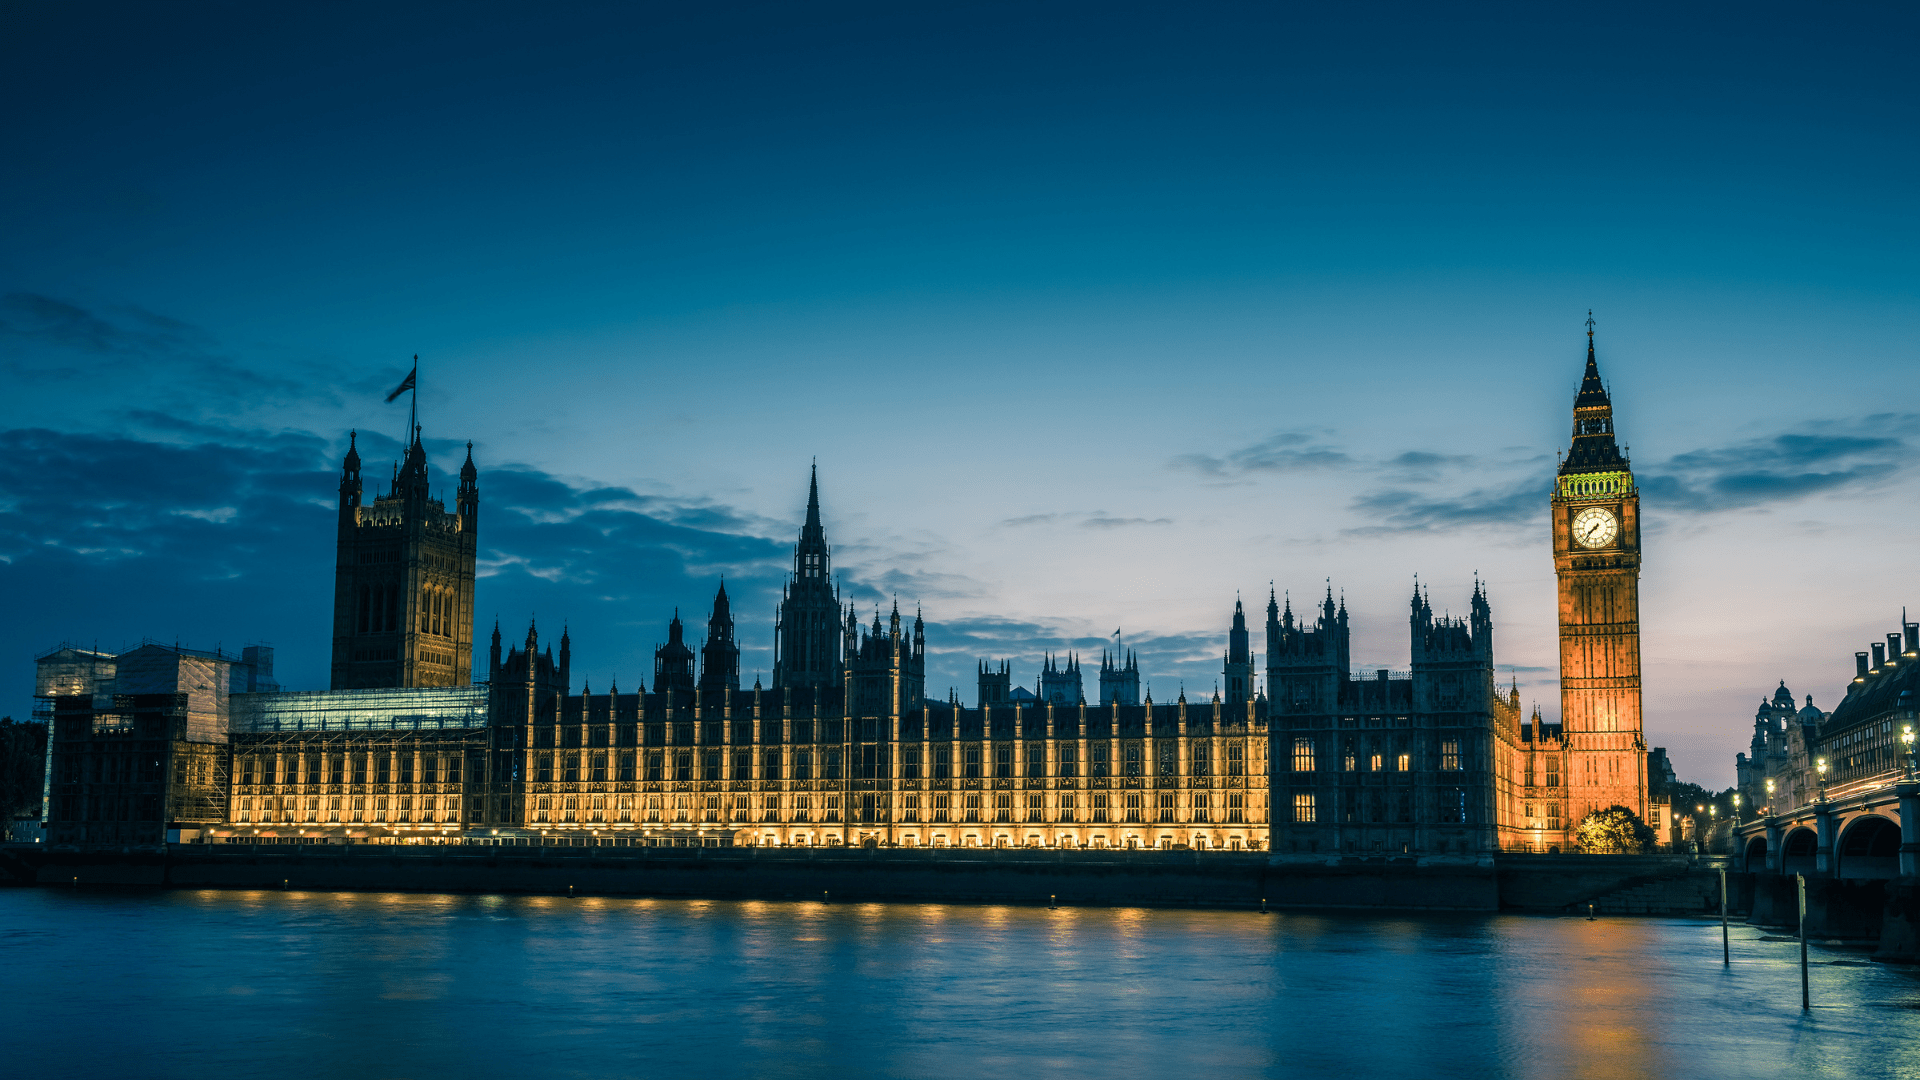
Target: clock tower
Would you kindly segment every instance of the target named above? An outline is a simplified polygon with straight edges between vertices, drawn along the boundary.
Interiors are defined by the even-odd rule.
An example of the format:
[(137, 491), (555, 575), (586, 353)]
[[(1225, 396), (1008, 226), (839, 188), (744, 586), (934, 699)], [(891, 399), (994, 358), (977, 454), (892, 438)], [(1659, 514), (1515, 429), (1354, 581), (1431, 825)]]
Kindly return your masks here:
[(1591, 314), (1587, 324), (1589, 347), (1583, 379), (1574, 407), (1572, 445), (1558, 470), (1552, 501), (1553, 551), (1558, 584), (1561, 710), (1566, 758), (1569, 833), (1589, 811), (1619, 805), (1630, 808), (1644, 820), (1647, 813), (1646, 749), (1642, 726), (1641, 656), (1637, 590), (1641, 555), (1639, 500), (1629, 461), (1616, 442), (1610, 398), (1596, 367)]

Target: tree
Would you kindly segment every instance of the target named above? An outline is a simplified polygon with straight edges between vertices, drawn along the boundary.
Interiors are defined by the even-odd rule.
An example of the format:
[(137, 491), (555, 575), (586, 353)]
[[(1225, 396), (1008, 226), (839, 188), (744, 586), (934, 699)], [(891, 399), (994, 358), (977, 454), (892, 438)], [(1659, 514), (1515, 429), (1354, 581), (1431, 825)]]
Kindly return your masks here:
[(1587, 813), (1577, 828), (1577, 839), (1582, 851), (1593, 853), (1622, 854), (1638, 854), (1650, 851), (1656, 840), (1655, 831), (1630, 809), (1619, 804)]

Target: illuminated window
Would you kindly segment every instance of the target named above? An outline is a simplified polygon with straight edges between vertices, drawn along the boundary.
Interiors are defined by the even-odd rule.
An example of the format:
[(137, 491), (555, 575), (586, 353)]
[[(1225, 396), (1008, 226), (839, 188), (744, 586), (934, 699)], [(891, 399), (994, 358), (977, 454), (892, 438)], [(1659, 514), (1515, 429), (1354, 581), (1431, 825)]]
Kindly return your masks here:
[(1205, 740), (1197, 740), (1192, 745), (1189, 764), (1190, 774), (1195, 777), (1205, 777), (1211, 774), (1211, 752), (1209, 743)]
[(374, 814), (374, 822), (385, 822), (387, 819), (389, 804), (387, 796), (380, 796), (375, 799)]
[(647, 822), (659, 823), (662, 819), (662, 797), (658, 795), (651, 795), (646, 798), (645, 808)]
[(688, 795), (679, 794), (674, 797), (674, 820), (678, 823), (685, 823), (690, 820)]
[[(400, 822), (410, 822), (412, 818), (412, 796), (400, 796), (395, 821)], [(541, 803), (546, 804), (544, 798)]]
[[(1237, 777), (1245, 774), (1245, 748), (1235, 741), (1227, 746), (1228, 770), (1228, 776)], [(1309, 741), (1309, 760), (1311, 760), (1311, 745)]]
[[(551, 797), (543, 796), (538, 798), (534, 816), (536, 822), (545, 823), (550, 820), (552, 801)], [(399, 820), (405, 821), (405, 810), (403, 809)], [(403, 797), (401, 801), (404, 807), (408, 800)]]
[(1546, 760), (1545, 774), (1547, 787), (1552, 788), (1560, 786), (1560, 763), (1557, 755), (1549, 753)]
[(1296, 792), (1293, 796), (1293, 815), (1292, 820), (1296, 823), (1313, 823), (1315, 819), (1315, 795), (1311, 792)]
[(840, 797), (836, 795), (827, 795), (824, 799), (824, 821), (835, 822), (840, 821)]
[(1244, 807), (1245, 797), (1243, 793), (1230, 791), (1227, 795), (1227, 819), (1229, 823), (1241, 823), (1244, 819)]
[(1125, 821), (1130, 822), (1141, 822), (1143, 810), (1143, 797), (1141, 793), (1129, 792), (1124, 797)]
[(1194, 821), (1203, 823), (1211, 821), (1210, 793), (1203, 791), (1195, 791), (1192, 796), (1192, 815)]
[(980, 822), (981, 798), (979, 794), (966, 794), (964, 798), (963, 808), (964, 812), (964, 820), (968, 822)]
[(633, 818), (633, 799), (629, 796), (620, 796), (617, 801), (618, 822), (631, 822)]
[(705, 797), (703, 809), (703, 821), (707, 823), (718, 823), (720, 819), (720, 795), (709, 795)]
[(237, 812), (235, 820), (240, 823), (250, 822), (252, 808), (254, 800), (250, 798), (244, 798), (237, 801)]
[(1174, 743), (1167, 741), (1159, 743), (1156, 750), (1158, 762), (1159, 774), (1164, 777), (1170, 777), (1176, 775), (1177, 765), (1177, 748)]
[(946, 794), (934, 794), (933, 799), (933, 821), (938, 822), (948, 822), (950, 815), (950, 796)]
[(778, 821), (780, 805), (780, 796), (776, 794), (768, 794), (763, 797), (763, 821)]
[(1091, 796), (1092, 804), (1092, 820), (1097, 823), (1107, 823), (1110, 818), (1110, 796), (1103, 793), (1096, 793)]
[(919, 796), (914, 794), (907, 794), (902, 797), (902, 820), (908, 822), (919, 822)]
[(1158, 795), (1158, 821), (1165, 823), (1175, 822), (1176, 808), (1176, 797), (1174, 793), (1166, 792)]
[(981, 748), (976, 745), (970, 745), (964, 748), (964, 777), (970, 779), (981, 778)]
[(1124, 751), (1124, 759), (1125, 775), (1129, 777), (1137, 777), (1141, 775), (1142, 765), (1142, 747), (1138, 744), (1128, 743)]
[(1349, 740), (1344, 743), (1342, 753), (1342, 770), (1349, 772), (1357, 771), (1357, 760), (1353, 742)]
[(1075, 814), (1077, 799), (1075, 793), (1067, 792), (1059, 795), (1059, 820), (1063, 822), (1071, 822), (1077, 819)]
[(1384, 771), (1384, 766), (1383, 755), (1378, 752), (1373, 752), (1369, 758), (1369, 771), (1376, 772)]
[(1045, 820), (1045, 795), (1040, 793), (1030, 793), (1027, 798), (1027, 821), (1032, 822), (1040, 822)]
[(1397, 755), (1395, 767), (1398, 772), (1411, 772), (1411, 754), (1403, 752)]
[(994, 798), (995, 822), (1007, 822), (1011, 821), (1012, 798), (1011, 793), (996, 793)]
[(355, 796), (352, 801), (352, 821), (357, 823), (365, 821), (366, 798), (363, 796)]
[(1460, 743), (1458, 739), (1444, 739), (1441, 744), (1441, 770), (1454, 771), (1461, 769), (1460, 756)]
[(1561, 813), (1561, 804), (1557, 802), (1548, 802), (1546, 807), (1547, 813), (1547, 829), (1551, 831), (1558, 831), (1562, 828)]
[(589, 820), (596, 823), (605, 821), (606, 799), (601, 796), (596, 796), (591, 799), (590, 816)]
[(319, 799), (315, 798), (308, 798), (305, 813), (305, 820), (311, 824), (317, 821), (319, 810)]

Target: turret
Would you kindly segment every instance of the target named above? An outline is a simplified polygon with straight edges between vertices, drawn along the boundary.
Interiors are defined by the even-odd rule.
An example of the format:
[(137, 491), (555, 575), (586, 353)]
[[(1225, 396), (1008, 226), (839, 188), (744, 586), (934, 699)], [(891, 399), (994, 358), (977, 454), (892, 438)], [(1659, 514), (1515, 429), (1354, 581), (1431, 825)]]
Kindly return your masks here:
[(489, 682), (492, 683), (498, 679), (502, 661), (502, 637), (497, 618), (492, 633), (489, 654)]
[(567, 626), (563, 622), (563, 631), (559, 646), (558, 671), (561, 690), (563, 694), (570, 693), (570, 640)]
[(343, 469), (340, 487), (340, 511), (343, 522), (351, 521), (355, 516), (353, 511), (361, 505), (362, 492), (361, 459), (357, 452), (357, 430), (350, 432), (350, 445), (343, 461)]

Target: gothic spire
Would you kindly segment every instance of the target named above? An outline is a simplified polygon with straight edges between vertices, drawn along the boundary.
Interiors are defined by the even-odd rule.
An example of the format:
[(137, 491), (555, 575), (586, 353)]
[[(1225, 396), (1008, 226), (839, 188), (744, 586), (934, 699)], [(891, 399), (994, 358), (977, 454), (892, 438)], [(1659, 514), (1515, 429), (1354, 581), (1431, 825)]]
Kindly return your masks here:
[(1593, 339), (1594, 322), (1590, 311), (1587, 326), (1589, 345), (1581, 386), (1575, 400), (1572, 444), (1559, 470), (1561, 474), (1619, 470), (1629, 467), (1616, 442), (1609, 394), (1598, 372)]

